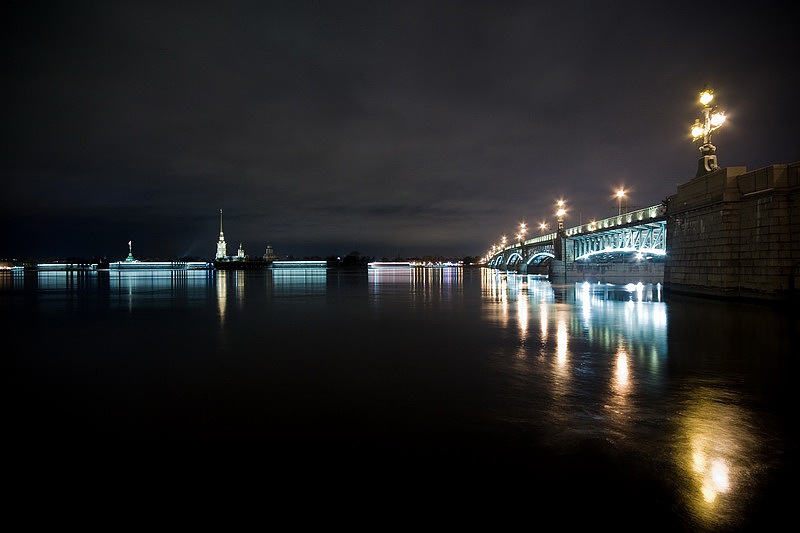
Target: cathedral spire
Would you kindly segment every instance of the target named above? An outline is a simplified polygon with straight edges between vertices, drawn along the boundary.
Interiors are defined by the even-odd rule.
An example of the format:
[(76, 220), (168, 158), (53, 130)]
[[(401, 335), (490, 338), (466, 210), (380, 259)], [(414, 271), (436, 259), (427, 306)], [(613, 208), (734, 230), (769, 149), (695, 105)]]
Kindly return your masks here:
[(227, 258), (227, 244), (224, 237), (223, 228), (223, 211), (221, 207), (219, 213), (220, 229), (219, 238), (216, 247), (216, 251), (215, 260), (222, 260)]

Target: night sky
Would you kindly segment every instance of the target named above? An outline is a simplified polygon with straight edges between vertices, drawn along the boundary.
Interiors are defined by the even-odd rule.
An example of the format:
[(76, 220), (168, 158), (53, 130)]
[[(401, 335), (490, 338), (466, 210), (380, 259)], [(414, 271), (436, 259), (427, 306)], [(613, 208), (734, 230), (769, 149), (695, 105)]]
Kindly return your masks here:
[(218, 210), (223, 207), (230, 254), (242, 242), (248, 254), (261, 255), (270, 243), (279, 256), (327, 256), (356, 250), (371, 256), (480, 255), (502, 234), (512, 235), (518, 221), (553, 221), (554, 201), (563, 196), (568, 202), (567, 226), (616, 213), (613, 191), (622, 184), (630, 191), (629, 206), (655, 205), (694, 176), (699, 150), (687, 133), (700, 111), (696, 96), (706, 83), (715, 90), (729, 121), (714, 137), (721, 166), (745, 165), (750, 169), (800, 160), (797, 20), (786, 11), (786, 3), (747, 3), (747, 10), (729, 3), (619, 2), (264, 2), (16, 2), (2, 12), (4, 92), (0, 258), (94, 256), (124, 259), (130, 239), (138, 257), (213, 256), (218, 230)]

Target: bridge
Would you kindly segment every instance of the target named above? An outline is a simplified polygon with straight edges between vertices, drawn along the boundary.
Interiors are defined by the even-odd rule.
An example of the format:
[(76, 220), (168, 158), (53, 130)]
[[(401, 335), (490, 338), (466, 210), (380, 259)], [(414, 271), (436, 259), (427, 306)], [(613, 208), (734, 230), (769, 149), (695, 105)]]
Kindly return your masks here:
[(511, 244), (500, 250), (488, 261), (487, 266), (508, 271), (546, 275), (553, 281), (605, 281), (616, 280), (628, 282), (634, 272), (637, 276), (636, 281), (657, 283), (663, 281), (663, 266), (667, 243), (666, 222), (666, 205), (659, 204), (572, 227)]
[(699, 172), (692, 180), (677, 186), (677, 193), (667, 198), (664, 203), (575, 226), (507, 245), (493, 254), (486, 263), (487, 267), (524, 274), (546, 275), (553, 283), (592, 282), (621, 283), (664, 283), (665, 292), (762, 300), (800, 299), (800, 161), (788, 164), (778, 164), (751, 171), (743, 167), (715, 168), (707, 172)]

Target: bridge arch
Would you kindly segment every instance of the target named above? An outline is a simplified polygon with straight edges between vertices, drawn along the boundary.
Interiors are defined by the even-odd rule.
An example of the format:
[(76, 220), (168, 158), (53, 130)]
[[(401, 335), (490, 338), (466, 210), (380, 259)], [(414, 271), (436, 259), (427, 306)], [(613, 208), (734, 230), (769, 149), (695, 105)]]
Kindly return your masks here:
[(604, 256), (626, 254), (631, 255), (635, 254), (636, 259), (642, 259), (646, 257), (656, 258), (662, 260), (667, 253), (662, 249), (652, 248), (642, 248), (626, 247), (616, 248), (608, 247), (603, 249), (591, 251), (575, 258), (574, 261), (579, 262), (589, 262), (596, 258), (603, 258)]
[(531, 262), (538, 258), (548, 258), (553, 259), (556, 257), (553, 253), (545, 251), (537, 252), (533, 254), (527, 259), (526, 264), (530, 266)]
[(524, 259), (522, 255), (518, 252), (517, 251), (513, 251), (509, 256), (506, 262), (506, 265), (510, 264), (515, 257), (519, 259), (520, 262), (524, 261)]

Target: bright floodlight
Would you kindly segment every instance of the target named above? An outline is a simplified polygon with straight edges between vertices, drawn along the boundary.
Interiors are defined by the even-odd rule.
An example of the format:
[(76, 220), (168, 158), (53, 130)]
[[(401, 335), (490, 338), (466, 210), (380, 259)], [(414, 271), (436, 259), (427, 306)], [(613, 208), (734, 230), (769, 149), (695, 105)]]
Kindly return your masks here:
[(702, 126), (699, 121), (697, 119), (691, 128), (691, 134), (694, 139), (697, 139), (703, 137), (704, 133), (703, 127)]
[(543, 222), (539, 224), (539, 228), (542, 230), (545, 230), (547, 228), (547, 224), (544, 222)]
[(711, 92), (706, 90), (707, 91), (703, 91), (700, 95), (700, 100), (701, 104), (706, 105), (710, 103), (713, 99), (714, 98), (712, 93)]
[(621, 189), (617, 191), (616, 196), (621, 198), (622, 197), (625, 195), (625, 191), (622, 189)]
[(558, 206), (561, 207), (564, 205), (564, 200), (558, 200), (557, 203)]
[(565, 209), (561, 208), (556, 212), (556, 214), (558, 217), (562, 217), (565, 215), (566, 211)]
[(711, 123), (713, 127), (718, 127), (722, 125), (725, 121), (725, 117), (723, 113), (716, 113), (711, 116)]

